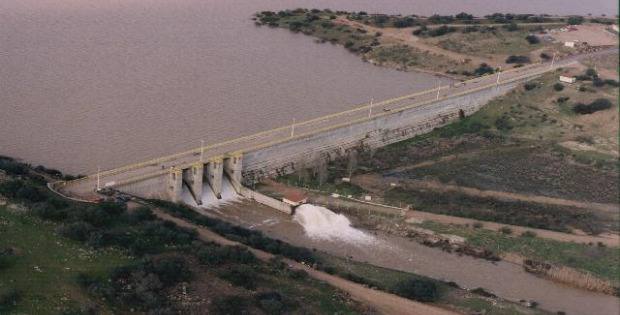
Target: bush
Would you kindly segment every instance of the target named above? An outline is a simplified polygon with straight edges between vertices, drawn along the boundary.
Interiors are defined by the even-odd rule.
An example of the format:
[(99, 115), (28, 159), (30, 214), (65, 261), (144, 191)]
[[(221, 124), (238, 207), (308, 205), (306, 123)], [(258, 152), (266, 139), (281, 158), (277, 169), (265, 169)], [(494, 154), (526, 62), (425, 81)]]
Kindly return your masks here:
[(252, 253), (245, 248), (240, 246), (218, 246), (215, 245), (211, 246), (203, 246), (198, 250), (197, 255), (201, 263), (212, 266), (218, 266), (227, 263), (252, 264), (256, 263), (257, 260), (253, 253)]
[(495, 72), (495, 69), (485, 63), (482, 63), (474, 72), (475, 75), (479, 76), (487, 74), (491, 74)]
[(605, 110), (611, 108), (612, 104), (608, 99), (604, 99), (600, 98), (596, 100), (589, 104), (578, 103), (573, 107), (573, 111), (576, 113), (581, 114), (591, 114), (598, 111)]
[(69, 213), (67, 209), (63, 208), (59, 209), (53, 206), (48, 203), (37, 203), (30, 208), (33, 214), (45, 220), (60, 221), (64, 220), (68, 217)]
[(272, 314), (276, 315), (281, 314), (285, 311), (285, 306), (283, 303), (281, 294), (275, 291), (259, 293), (256, 297), (259, 307), (263, 310), (268, 314)]
[(512, 230), (510, 227), (505, 226), (500, 228), (500, 232), (504, 234), (512, 234), (513, 231)]
[(397, 28), (403, 28), (410, 27), (414, 25), (415, 25), (415, 21), (413, 18), (409, 17), (403, 17), (405, 18), (400, 18), (396, 19), (393, 23), (393, 26)]
[(530, 82), (528, 82), (524, 84), (524, 87), (526, 91), (528, 91), (532, 90), (538, 86), (536, 83)]
[(535, 232), (533, 231), (531, 231), (527, 230), (529, 231), (525, 231), (520, 235), (523, 237), (533, 238), (537, 236)]
[(445, 25), (444, 25), (437, 28), (433, 28), (427, 31), (428, 35), (432, 37), (436, 37), (444, 35), (456, 31), (456, 28), (452, 27), (449, 27)]
[(578, 25), (583, 23), (584, 19), (582, 16), (572, 16), (568, 18), (567, 23), (567, 24), (572, 25)]
[(165, 286), (171, 286), (182, 281), (187, 281), (191, 279), (191, 272), (187, 263), (183, 257), (179, 256), (171, 256), (167, 257), (163, 257), (159, 259), (149, 260), (144, 264), (143, 269), (149, 272), (156, 274), (163, 284)]
[(426, 302), (433, 302), (438, 299), (439, 295), (436, 284), (430, 280), (414, 279), (409, 279), (397, 283), (394, 289), (395, 293), (406, 298), (412, 299), (417, 301)]
[(604, 83), (610, 86), (617, 87), (620, 85), (618, 81), (611, 79), (608, 79), (604, 80)]
[(247, 265), (233, 265), (227, 270), (220, 274), (220, 277), (228, 281), (234, 285), (243, 287), (249, 290), (255, 289), (258, 278), (254, 269)]
[(605, 85), (605, 81), (604, 81), (597, 76), (594, 76), (592, 80), (593, 86), (597, 87), (601, 87)]
[(524, 63), (528, 63), (530, 62), (530, 58), (526, 56), (518, 55), (510, 55), (506, 60), (505, 62), (509, 64), (517, 63), (520, 64)]
[(507, 131), (512, 129), (513, 127), (511, 123), (510, 124), (510, 119), (509, 117), (504, 115), (500, 117), (495, 120), (495, 126), (498, 130), (503, 131)]
[(483, 224), (480, 222), (474, 222), (472, 226), (474, 227), (472, 228), (478, 229), (483, 227)]
[(553, 85), (554, 90), (557, 91), (562, 91), (564, 89), (564, 85), (563, 84), (558, 82)]
[(590, 78), (592, 78), (598, 76), (598, 75), (596, 70), (592, 68), (588, 68), (585, 72), (585, 75)]
[(83, 242), (89, 239), (91, 234), (94, 230), (93, 226), (86, 222), (81, 221), (77, 221), (72, 223), (64, 224), (58, 228), (58, 232), (63, 236), (74, 240)]
[(513, 22), (512, 22), (508, 24), (503, 26), (507, 31), (512, 32), (517, 31), (519, 28), (517, 24)]
[(218, 315), (240, 315), (247, 314), (246, 310), (248, 307), (247, 299), (245, 297), (237, 295), (229, 295), (231, 296), (226, 296), (215, 299), (209, 308), (210, 313)]
[(536, 44), (540, 43), (540, 39), (535, 35), (527, 35), (525, 39), (527, 40), (529, 44)]
[(9, 289), (5, 292), (0, 292), (0, 312), (2, 313), (7, 312), (8, 314), (10, 310), (15, 307), (21, 298), (22, 294), (21, 292), (16, 289)]
[(564, 103), (570, 99), (570, 97), (563, 96), (556, 99), (557, 103)]
[(28, 165), (26, 164), (17, 162), (11, 158), (0, 156), (0, 169), (4, 170), (7, 174), (12, 175), (26, 175), (28, 172)]

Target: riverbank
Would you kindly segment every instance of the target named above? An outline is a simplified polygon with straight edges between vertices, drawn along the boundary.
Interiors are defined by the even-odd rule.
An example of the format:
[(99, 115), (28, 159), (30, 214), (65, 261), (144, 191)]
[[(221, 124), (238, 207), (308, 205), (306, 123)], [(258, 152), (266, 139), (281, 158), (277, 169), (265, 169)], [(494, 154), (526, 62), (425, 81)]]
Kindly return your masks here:
[[(567, 24), (572, 25), (584, 23), (585, 19), (578, 17), (553, 17), (522, 14), (524, 15), (496, 14), (481, 18), (465, 13), (444, 16), (436, 15), (429, 17), (392, 15), (312, 9), (296, 9), (276, 12), (266, 11), (255, 14), (256, 25), (284, 28), (318, 38), (317, 42), (341, 45), (364, 60), (374, 64), (406, 71), (418, 71), (436, 74), (458, 79), (469, 78), (525, 64), (552, 59), (554, 55), (560, 56), (575, 53), (564, 47), (561, 34), (567, 31)], [(569, 27), (576, 30), (572, 35), (573, 40), (590, 41), (593, 45), (601, 46), (617, 44), (617, 39), (607, 29), (612, 20), (598, 19), (599, 24), (590, 24), (582, 31), (579, 25)], [(588, 44), (581, 47), (574, 51), (585, 50)], [(599, 39), (592, 42), (593, 33)]]

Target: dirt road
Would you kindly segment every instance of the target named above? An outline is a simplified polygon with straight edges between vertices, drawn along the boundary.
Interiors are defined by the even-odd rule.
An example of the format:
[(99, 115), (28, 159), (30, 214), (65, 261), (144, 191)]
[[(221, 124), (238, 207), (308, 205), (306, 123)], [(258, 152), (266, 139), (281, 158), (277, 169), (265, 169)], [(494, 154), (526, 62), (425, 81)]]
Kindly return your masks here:
[(425, 180), (405, 180), (397, 178), (384, 177), (378, 174), (366, 174), (357, 176), (351, 179), (353, 183), (371, 191), (374, 188), (380, 187), (389, 188), (389, 183), (399, 182), (403, 185), (412, 188), (428, 189), (445, 193), (450, 192), (457, 192), (472, 196), (491, 198), (502, 200), (530, 202), (549, 205), (573, 207), (582, 209), (599, 211), (611, 214), (617, 214), (620, 206), (616, 204), (607, 204), (591, 202), (585, 202), (574, 200), (559, 198), (536, 195), (489, 190), (485, 190), (469, 187), (446, 184), (437, 181)]
[(420, 50), (444, 56), (461, 63), (470, 60), (469, 62), (476, 65), (483, 63), (492, 64), (497, 64), (497, 61), (486, 58), (481, 58), (478, 56), (464, 54), (444, 49), (434, 45), (430, 45), (421, 41), (419, 37), (413, 35), (412, 32), (416, 27), (400, 28), (380, 28), (349, 20), (343, 17), (339, 17), (334, 22), (357, 28), (364, 29), (370, 33), (382, 32), (382, 36), (386, 43), (405, 44)]
[[(304, 270), (312, 277), (325, 282), (334, 287), (349, 293), (352, 299), (373, 307), (382, 314), (423, 315), (452, 315), (457, 313), (426, 304), (420, 303), (391, 294), (376, 290), (371, 289), (356, 283), (322, 272), (288, 259), (283, 260), (293, 269)], [(161, 219), (173, 222), (180, 226), (196, 230), (201, 240), (206, 241), (212, 241), (224, 245), (234, 245), (243, 246), (249, 249), (259, 259), (267, 261), (275, 256), (273, 254), (251, 248), (239, 243), (229, 240), (203, 227), (198, 226), (181, 219), (172, 216), (156, 208), (153, 213)]]

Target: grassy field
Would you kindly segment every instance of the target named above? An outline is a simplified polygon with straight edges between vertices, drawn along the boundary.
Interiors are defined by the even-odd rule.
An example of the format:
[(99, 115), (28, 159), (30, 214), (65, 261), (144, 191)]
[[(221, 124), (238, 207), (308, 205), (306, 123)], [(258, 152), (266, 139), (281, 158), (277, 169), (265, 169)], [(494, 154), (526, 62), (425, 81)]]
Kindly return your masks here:
[[(492, 55), (527, 55), (531, 52), (550, 45), (540, 42), (531, 45), (525, 38), (532, 33), (532, 28), (526, 28), (521, 26), (518, 30), (513, 31), (509, 31), (499, 27), (495, 27), (488, 30), (469, 32), (465, 33), (461, 32), (455, 32), (440, 37), (426, 38), (424, 41), (430, 44), (436, 45), (445, 49), (456, 52), (475, 55), (479, 54)], [(538, 56), (533, 56), (533, 61), (537, 60)]]
[(474, 246), (481, 247), (500, 253), (516, 253), (524, 257), (566, 266), (591, 273), (597, 276), (611, 281), (617, 285), (620, 284), (620, 248), (610, 248), (597, 245), (589, 245), (556, 241), (534, 237), (514, 236), (483, 229), (477, 229), (460, 226), (442, 224), (431, 221), (427, 221), (417, 225), (426, 229), (432, 230), (438, 233), (458, 235), (466, 238), (468, 243)]
[[(11, 249), (14, 253), (5, 258), (4, 267), (0, 267), (0, 295), (16, 290), (20, 297), (14, 306), (0, 305), (0, 313), (5, 314), (13, 313), (28, 314), (48, 314), (59, 313), (92, 303), (99, 304), (82, 291), (76, 280), (77, 276), (81, 273), (86, 272), (102, 276), (108, 273), (112, 269), (127, 263), (130, 259), (118, 251), (112, 250), (92, 250), (78, 243), (59, 236), (54, 231), (56, 224), (47, 223), (24, 214), (17, 213), (4, 207), (0, 207), (0, 250)], [(104, 309), (103, 313), (111, 313), (100, 305)]]

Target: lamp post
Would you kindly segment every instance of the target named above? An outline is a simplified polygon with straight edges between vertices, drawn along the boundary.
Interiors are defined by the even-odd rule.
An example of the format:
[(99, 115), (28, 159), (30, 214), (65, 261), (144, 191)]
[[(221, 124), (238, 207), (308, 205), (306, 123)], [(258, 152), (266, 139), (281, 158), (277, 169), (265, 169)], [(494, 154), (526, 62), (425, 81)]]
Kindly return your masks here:
[(291, 138), (294, 137), (295, 127), (296, 120), (294, 117), (293, 120), (291, 127), (291, 131), (290, 136)]

